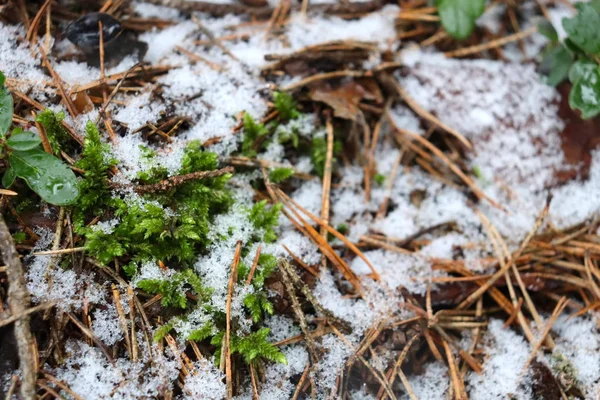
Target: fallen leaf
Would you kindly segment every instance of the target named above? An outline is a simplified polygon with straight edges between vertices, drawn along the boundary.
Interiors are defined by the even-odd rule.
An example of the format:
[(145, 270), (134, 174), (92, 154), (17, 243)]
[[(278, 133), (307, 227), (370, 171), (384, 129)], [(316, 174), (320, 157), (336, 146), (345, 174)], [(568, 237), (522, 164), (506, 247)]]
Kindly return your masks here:
[(334, 115), (340, 118), (351, 120), (356, 120), (359, 113), (358, 105), (365, 95), (365, 89), (360, 85), (354, 81), (350, 81), (335, 89), (320, 87), (311, 90), (310, 97), (315, 101), (323, 102), (333, 108), (334, 112)]

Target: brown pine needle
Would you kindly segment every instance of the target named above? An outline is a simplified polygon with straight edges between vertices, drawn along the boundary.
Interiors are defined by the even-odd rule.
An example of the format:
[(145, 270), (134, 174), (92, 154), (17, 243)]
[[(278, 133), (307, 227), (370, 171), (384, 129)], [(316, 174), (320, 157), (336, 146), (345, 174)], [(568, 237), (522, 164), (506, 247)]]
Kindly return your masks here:
[(351, 70), (343, 70), (341, 71), (336, 71), (323, 73), (319, 73), (306, 78), (299, 81), (280, 88), (280, 90), (285, 91), (291, 91), (308, 85), (312, 83), (324, 80), (334, 79), (339, 78), (359, 78), (368, 75), (368, 72)]
[[(459, 132), (445, 124), (432, 114), (419, 105), (398, 82), (398, 81), (394, 79), (388, 80), (392, 83), (398, 93), (412, 110), (421, 117), (439, 127), (452, 135), (460, 141), (468, 150), (472, 150), (472, 144)], [(387, 120), (393, 120), (389, 116)], [(395, 126), (394, 121), (390, 122)]]
[(343, 235), (333, 228), (327, 223), (305, 209), (279, 189), (277, 189), (276, 192), (280, 199), (287, 205), (291, 204), (296, 207), (317, 224), (324, 227), (331, 234), (342, 241), (345, 245), (364, 261), (371, 270), (374, 280), (378, 280), (380, 279), (379, 275), (373, 266), (360, 249), (359, 249)]
[(444, 339), (442, 342), (446, 355), (451, 377), (452, 383), (454, 390), (454, 395), (456, 400), (466, 400), (467, 398), (464, 386), (464, 382), (460, 377), (457, 370), (457, 365), (453, 354), (447, 342)]
[(221, 66), (201, 56), (189, 51), (185, 49), (180, 46), (176, 46), (176, 49), (186, 55), (192, 60), (197, 62), (201, 62), (205, 64), (212, 69), (217, 71), (220, 72), (224, 70), (225, 69)]
[(116, 308), (120, 325), (124, 335), (128, 352), (131, 359), (133, 359), (133, 353), (132, 348), (131, 339), (129, 335), (129, 331), (127, 326), (127, 322), (124, 310), (122, 304), (119, 290), (115, 284), (112, 285), (113, 301)]
[(253, 262), (251, 269), (249, 273), (246, 281), (246, 285), (249, 285), (251, 282), (258, 265), (260, 257), (262, 244), (261, 246), (259, 243)]
[(240, 261), (242, 248), (242, 243), (240, 240), (237, 244), (233, 262), (232, 263), (231, 271), (228, 286), (228, 292), (226, 304), (226, 328), (225, 335), (223, 339), (223, 346), (221, 360), (221, 368), (224, 368), (226, 375), (227, 398), (230, 399), (233, 397), (233, 383), (231, 351), (231, 309), (232, 299), (237, 278), (238, 265)]
[[(327, 241), (327, 230), (325, 225), (329, 225), (330, 203), (331, 180), (332, 170), (332, 165), (334, 141), (334, 132), (333, 125), (330, 118), (327, 118), (326, 124), (327, 128), (327, 146), (326, 159), (324, 167), (322, 189), (321, 218), (324, 222), (320, 229), (320, 233), (324, 241)], [(325, 255), (321, 255), (321, 266), (322, 270), (325, 270), (327, 266), (327, 259)]]
[(409, 137), (412, 139), (417, 141), (428, 149), (434, 154), (456, 174), (471, 190), (478, 198), (487, 200), (490, 204), (499, 209), (504, 210), (504, 208), (492, 199), (487, 196), (484, 192), (480, 190), (474, 182), (454, 163), (440, 150), (430, 142), (430, 141), (419, 135), (402, 128), (397, 127), (392, 121), (394, 129), (400, 133)]
[(506, 36), (502, 38), (496, 39), (489, 42), (477, 45), (455, 50), (444, 53), (445, 56), (450, 58), (455, 57), (455, 58), (462, 57), (488, 50), (498, 47), (501, 47), (507, 44), (515, 41), (519, 41), (537, 32), (537, 26), (535, 25), (530, 28), (526, 30)]

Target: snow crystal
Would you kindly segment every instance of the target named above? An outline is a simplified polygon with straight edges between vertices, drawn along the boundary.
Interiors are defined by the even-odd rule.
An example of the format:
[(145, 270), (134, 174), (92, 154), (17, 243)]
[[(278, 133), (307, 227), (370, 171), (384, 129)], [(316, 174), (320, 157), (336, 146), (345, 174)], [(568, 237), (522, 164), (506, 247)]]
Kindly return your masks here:
[[(426, 278), (439, 275), (439, 271), (433, 271), (430, 264), (424, 258), (417, 256), (395, 253), (379, 249), (370, 251), (364, 253), (365, 257), (369, 260), (382, 279), (390, 288), (395, 289), (401, 286), (407, 288), (410, 292), (424, 294), (427, 288), (427, 282)], [(370, 274), (371, 271), (367, 264), (360, 258), (356, 257), (351, 263), (351, 267), (357, 274), (364, 275)]]
[[(153, 360), (149, 366), (149, 349), (140, 348), (143, 359), (138, 361), (132, 361), (122, 358), (116, 359), (114, 365), (110, 363), (100, 349), (90, 346), (84, 342), (71, 340), (67, 342), (66, 349), (67, 357), (64, 365), (53, 370), (53, 375), (58, 379), (64, 382), (75, 393), (83, 398), (106, 399), (129, 399), (146, 397), (156, 398), (166, 390), (172, 387), (172, 381), (178, 377), (178, 362), (166, 357), (156, 348), (153, 349)], [(141, 340), (140, 345), (145, 343)]]
[(148, 91), (140, 94), (131, 100), (126, 107), (121, 108), (114, 114), (113, 119), (116, 121), (120, 121), (126, 124), (130, 133), (142, 127), (148, 123), (154, 123), (159, 118), (160, 113), (164, 111), (165, 107), (164, 105), (149, 101), (152, 95), (152, 93)]
[(115, 344), (123, 338), (123, 332), (119, 322), (117, 310), (115, 305), (111, 304), (104, 309), (98, 308), (93, 313), (92, 326), (92, 330), (99, 340), (100, 339), (106, 345), (111, 346)]
[(493, 318), (489, 323), (487, 332), (484, 338), (486, 342), (485, 351), (487, 358), (483, 364), (483, 372), (480, 376), (474, 372), (468, 373), (467, 378), (468, 388), (471, 400), (486, 400), (492, 398), (502, 398), (529, 399), (531, 387), (529, 374), (523, 375), (523, 369), (530, 353), (529, 346), (522, 336), (509, 329), (503, 327), (503, 321)]
[(192, 21), (188, 21), (160, 30), (154, 30), (151, 32), (146, 32), (140, 35), (139, 40), (144, 41), (151, 44), (143, 60), (156, 64), (157, 64), (173, 50), (176, 46), (184, 44), (182, 43), (189, 34), (198, 29), (197, 25)]
[(553, 354), (564, 356), (576, 370), (577, 378), (583, 385), (583, 389), (587, 398), (591, 398), (597, 394), (600, 389), (600, 333), (598, 327), (598, 320), (596, 314), (592, 318), (580, 317), (571, 318), (565, 315), (561, 315), (554, 324), (552, 330), (558, 334), (555, 338), (556, 347)]
[[(408, 379), (411, 386), (415, 394), (418, 399), (442, 399), (446, 397), (445, 394), (448, 392), (450, 379), (448, 373), (448, 369), (445, 364), (438, 362), (432, 362), (427, 365), (423, 374), (415, 376), (410, 376)], [(401, 399), (406, 400), (410, 398), (406, 395)]]
[(194, 363), (194, 367), (185, 378), (183, 393), (185, 399), (197, 399), (220, 400), (226, 397), (226, 387), (224, 381), (225, 376), (213, 363), (206, 359), (202, 359)]

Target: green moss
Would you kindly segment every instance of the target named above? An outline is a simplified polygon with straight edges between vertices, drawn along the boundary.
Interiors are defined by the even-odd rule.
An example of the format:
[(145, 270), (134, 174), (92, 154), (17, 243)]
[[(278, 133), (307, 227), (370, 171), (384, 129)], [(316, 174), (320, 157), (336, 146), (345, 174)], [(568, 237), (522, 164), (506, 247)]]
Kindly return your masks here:
[[(244, 337), (240, 337), (236, 335), (231, 336), (230, 348), (232, 354), (241, 354), (247, 364), (254, 363), (262, 359), (280, 363), (287, 364), (287, 360), (284, 354), (275, 346), (266, 340), (270, 330), (269, 328), (262, 328), (257, 331)], [(220, 357), (222, 342), (224, 336), (224, 332), (220, 332), (211, 339), (211, 344), (217, 346), (217, 350), (215, 354), (215, 359), (218, 365)]]
[(280, 203), (274, 205), (268, 208), (266, 199), (261, 201), (256, 203), (249, 211), (249, 219), (255, 228), (263, 232), (262, 241), (269, 243), (274, 242), (277, 238), (274, 228), (278, 223), (279, 216), (283, 205)]
[(378, 173), (374, 176), (374, 178), (375, 182), (380, 186), (382, 186), (385, 182), (386, 178), (385, 175)]
[(294, 169), (290, 168), (283, 167), (281, 168), (276, 168), (272, 169), (269, 173), (269, 178), (271, 182), (276, 183), (280, 183), (288, 179), (294, 175)]
[(100, 209), (104, 208), (104, 204), (109, 196), (108, 179), (108, 171), (116, 164), (116, 160), (110, 156), (109, 146), (101, 141), (98, 129), (92, 122), (88, 122), (86, 126), (86, 135), (81, 159), (76, 162), (75, 166), (85, 171), (83, 178), (79, 182), (79, 189), (80, 195), (76, 205), (76, 209), (81, 215), (90, 211), (98, 215)]
[(56, 156), (60, 154), (61, 146), (71, 139), (68, 133), (61, 123), (64, 120), (65, 116), (64, 112), (55, 112), (50, 109), (46, 109), (37, 115), (36, 121), (43, 126), (51, 146), (53, 152)]
[[(311, 161), (313, 165), (313, 170), (319, 177), (323, 177), (325, 165), (327, 158), (327, 142), (326, 138), (322, 137), (317, 137), (313, 139), (313, 140), (310, 152)], [(336, 162), (335, 161), (335, 156), (341, 155), (342, 149), (342, 144), (337, 139), (334, 142), (332, 163)]]
[(256, 156), (257, 152), (263, 147), (265, 143), (263, 141), (262, 145), (257, 147), (257, 140), (262, 137), (268, 134), (269, 130), (261, 123), (257, 123), (248, 113), (244, 113), (244, 126), (242, 146), (242, 154), (247, 157), (252, 157)]
[[(233, 202), (231, 195), (225, 186), (231, 175), (223, 175), (215, 178), (189, 181), (163, 193), (145, 195), (145, 201), (134, 202), (116, 198), (107, 201), (106, 176), (107, 165), (100, 162), (105, 158), (100, 146), (85, 146), (90, 156), (82, 158), (82, 165), (89, 167), (91, 176), (86, 178), (82, 198), (78, 206), (82, 211), (88, 211), (97, 216), (102, 216), (105, 212), (119, 219), (117, 226), (110, 233), (80, 224), (78, 232), (86, 237), (86, 248), (91, 255), (106, 263), (112, 261), (114, 257), (127, 257), (136, 261), (147, 260), (178, 261), (184, 265), (190, 265), (199, 254), (204, 254), (210, 243), (208, 236), (211, 223), (215, 216), (227, 211)], [(215, 153), (205, 152), (197, 142), (191, 142), (186, 149), (182, 162), (181, 174), (214, 169), (218, 166)], [(106, 210), (102, 211), (96, 201), (103, 201)], [(96, 167), (91, 166), (95, 159)]]
[(151, 294), (159, 294), (162, 296), (161, 305), (168, 307), (177, 307), (185, 309), (188, 305), (186, 291), (190, 288), (201, 299), (206, 298), (210, 295), (210, 291), (202, 285), (199, 277), (191, 269), (187, 269), (177, 273), (167, 279), (162, 280), (158, 279), (143, 279), (137, 283), (137, 287)]
[(25, 232), (19, 231), (17, 232), (16, 232), (12, 235), (13, 241), (17, 244), (23, 243), (26, 240), (27, 236)]
[(275, 108), (278, 110), (280, 119), (285, 122), (286, 121), (297, 118), (300, 115), (297, 109), (297, 105), (293, 98), (289, 93), (283, 92), (274, 92), (274, 98)]

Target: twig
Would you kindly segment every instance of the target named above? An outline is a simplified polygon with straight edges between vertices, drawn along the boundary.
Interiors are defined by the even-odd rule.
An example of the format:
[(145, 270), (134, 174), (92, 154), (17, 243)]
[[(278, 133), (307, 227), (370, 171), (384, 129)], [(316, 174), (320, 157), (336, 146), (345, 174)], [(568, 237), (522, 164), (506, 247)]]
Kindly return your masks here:
[(135, 186), (134, 190), (139, 193), (154, 193), (169, 190), (186, 182), (192, 180), (212, 178), (234, 172), (234, 167), (226, 167), (221, 169), (209, 171), (198, 171), (184, 175), (174, 176), (152, 185), (145, 185)]
[(427, 148), (447, 165), (471, 190), (478, 198), (487, 200), (490, 204), (499, 209), (504, 210), (504, 208), (488, 196), (481, 190), (477, 186), (472, 180), (463, 173), (461, 169), (457, 166), (440, 150), (429, 141), (419, 135), (397, 126), (392, 122), (393, 128), (403, 135), (405, 135), (414, 140), (415, 140)]
[(21, 397), (25, 400), (31, 400), (35, 398), (36, 388), (36, 361), (32, 349), (34, 345), (34, 339), (29, 327), (30, 320), (28, 311), (30, 303), (30, 299), (26, 284), (22, 265), (14, 244), (12, 237), (2, 215), (0, 215), (0, 247), (4, 263), (8, 266), (7, 273), (9, 286), (8, 293), (8, 300), (10, 311), (13, 316), (23, 316), (15, 322), (14, 332), (17, 343), (21, 376), (21, 384), (20, 389)]
[(99, 347), (110, 362), (114, 365), (114, 361), (111, 355), (109, 350), (103, 342), (90, 330), (80, 321), (78, 320), (76, 316), (69, 312), (70, 313), (66, 313), (69, 318), (82, 332), (85, 335), (89, 338)]
[(43, 303), (33, 307), (29, 308), (20, 314), (18, 315), (13, 315), (0, 321), (0, 328), (10, 324), (36, 312), (49, 309), (55, 306), (57, 304), (54, 302), (46, 302), (48, 303)]

